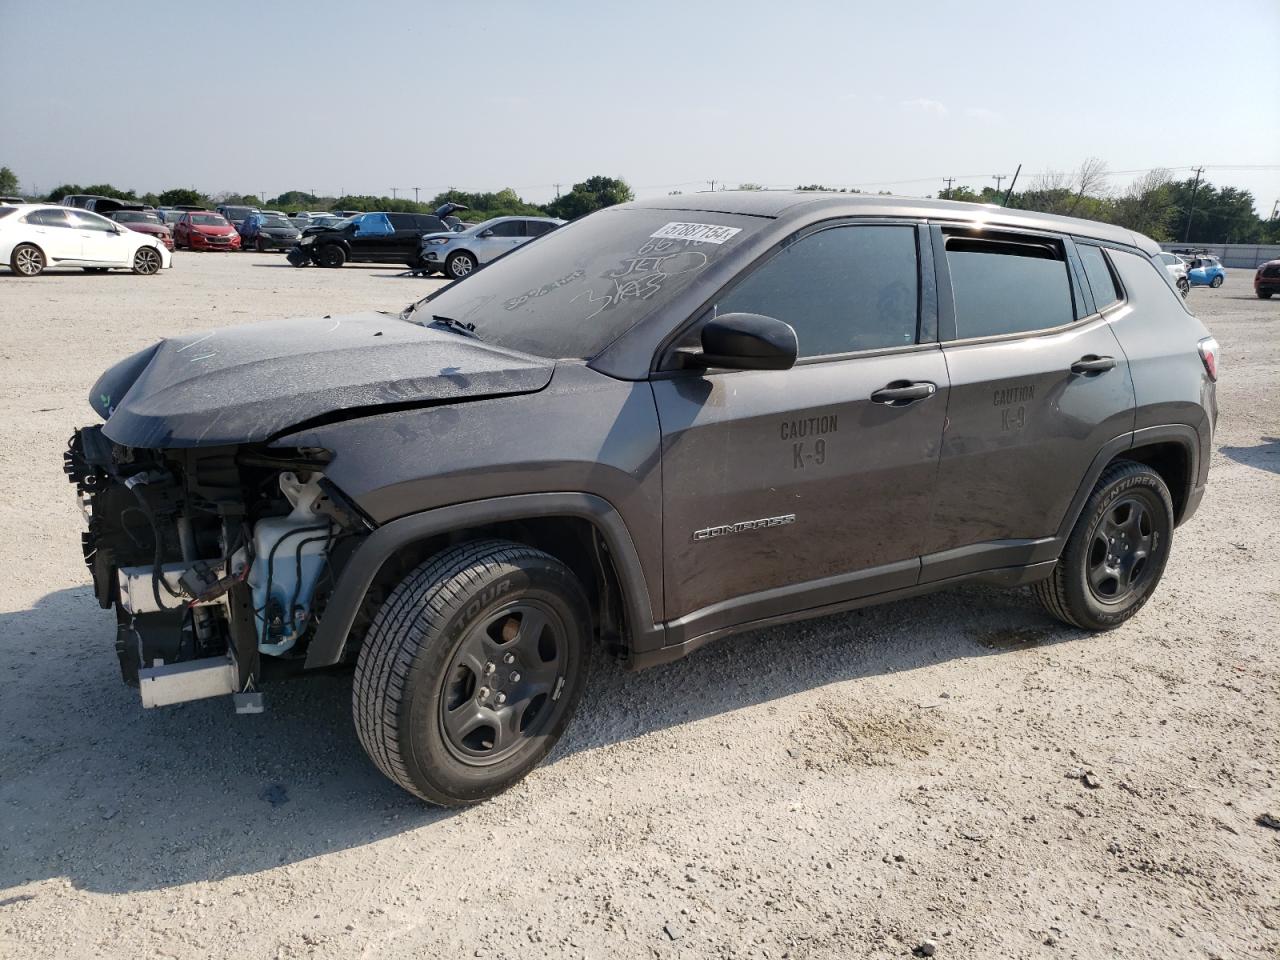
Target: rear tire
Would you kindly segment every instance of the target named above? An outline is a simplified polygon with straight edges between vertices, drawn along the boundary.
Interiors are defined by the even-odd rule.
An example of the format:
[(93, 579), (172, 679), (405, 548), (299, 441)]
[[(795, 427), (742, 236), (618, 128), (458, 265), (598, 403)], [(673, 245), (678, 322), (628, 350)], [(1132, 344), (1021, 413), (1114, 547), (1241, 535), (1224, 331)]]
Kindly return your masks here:
[(26, 277), (34, 277), (42, 273), (46, 266), (46, 259), (39, 247), (29, 243), (22, 243), (15, 247), (11, 254), (10, 268), (16, 275)]
[(1033, 585), (1033, 591), (1048, 612), (1069, 625), (1092, 631), (1111, 630), (1136, 614), (1152, 595), (1161, 578), (1171, 545), (1174, 517), (1170, 494), (1160, 475), (1145, 465), (1120, 459), (1105, 470), (1086, 503), (1050, 578)]
[(316, 260), (321, 267), (338, 268), (343, 266), (347, 258), (344, 250), (339, 246), (335, 244), (328, 244), (321, 248), (316, 255)]
[(380, 606), (361, 648), (353, 682), (353, 713), (359, 738), (380, 771), (409, 792), (434, 804), (453, 806), (475, 803), (507, 789), (528, 774), (552, 749), (570, 720), (584, 686), (591, 653), (590, 614), (585, 592), (572, 572), (555, 558), (528, 546), (503, 540), (484, 540), (452, 546), (411, 571)]
[(1224, 281), (1222, 276), (1218, 275), (1213, 278), (1210, 283), (1210, 287), (1216, 289), (1222, 286)]
[(1270, 290), (1261, 290), (1257, 292), (1258, 299), (1270, 299), (1274, 292)]
[(267, 247), (261, 236), (255, 237), (255, 248), (258, 253), (263, 253), (267, 252)]

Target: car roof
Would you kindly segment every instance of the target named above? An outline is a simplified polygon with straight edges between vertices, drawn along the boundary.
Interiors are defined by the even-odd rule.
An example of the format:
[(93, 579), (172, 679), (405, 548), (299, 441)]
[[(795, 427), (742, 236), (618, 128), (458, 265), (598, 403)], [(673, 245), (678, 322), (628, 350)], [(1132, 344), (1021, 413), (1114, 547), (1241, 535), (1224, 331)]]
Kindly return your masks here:
[(1002, 207), (997, 205), (879, 195), (799, 191), (722, 191), (677, 195), (630, 202), (621, 206), (626, 208), (732, 214), (777, 219), (801, 217), (807, 220), (840, 217), (904, 217), (981, 223), (988, 225), (1047, 230), (1140, 247), (1150, 254), (1158, 251), (1158, 245), (1146, 237), (1119, 226), (1081, 219)]

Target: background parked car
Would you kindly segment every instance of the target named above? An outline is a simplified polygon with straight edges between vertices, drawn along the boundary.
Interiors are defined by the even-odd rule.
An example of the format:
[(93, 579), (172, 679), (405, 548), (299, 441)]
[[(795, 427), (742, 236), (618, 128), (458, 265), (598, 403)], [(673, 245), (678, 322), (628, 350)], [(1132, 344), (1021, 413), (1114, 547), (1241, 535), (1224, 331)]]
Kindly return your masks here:
[(328, 267), (340, 267), (347, 261), (401, 263), (414, 268), (418, 262), (421, 239), (425, 234), (447, 232), (450, 227), (438, 216), (427, 214), (370, 212), (340, 221), (330, 226), (310, 226), (304, 230), (298, 245), (288, 251), (289, 261), (296, 266), (303, 266), (309, 262)]
[(71, 195), (64, 195), (59, 202), (61, 206), (85, 209), (89, 208), (91, 201), (102, 199), (108, 199), (99, 195), (79, 194), (73, 194)]
[(21, 197), (11, 196), (0, 196), (0, 204), (7, 205), (15, 205), (25, 203), (25, 199)]
[(1215, 288), (1221, 287), (1226, 278), (1226, 271), (1217, 257), (1205, 255), (1200, 255), (1192, 259), (1188, 265), (1188, 279), (1192, 286), (1205, 285)]
[(229, 221), (219, 213), (206, 211), (186, 211), (176, 223), (173, 230), (175, 247), (196, 250), (240, 250), (241, 240), (239, 234)]
[(220, 205), (215, 207), (215, 211), (225, 217), (238, 232), (242, 226), (245, 220), (252, 214), (260, 212), (256, 207), (237, 205)]
[(498, 217), (465, 228), (460, 231), (424, 238), (421, 245), (419, 266), (431, 272), (439, 272), (456, 279), (466, 276), (479, 267), (531, 240), (554, 230), (566, 221), (553, 218), (513, 217)]
[(157, 214), (164, 223), (172, 228), (186, 211), (177, 208), (167, 207), (161, 207), (156, 210)]
[(25, 277), (35, 277), (49, 267), (62, 266), (80, 267), (89, 272), (103, 272), (112, 268), (127, 268), (138, 274), (151, 275), (171, 265), (171, 254), (157, 237), (130, 230), (92, 212), (50, 204), (24, 204), (0, 209), (0, 261), (8, 263), (13, 273)]
[(300, 239), (301, 232), (282, 216), (272, 215), (264, 211), (248, 216), (240, 232), (242, 246), (246, 249), (252, 247), (260, 252), (291, 247)]
[(1280, 259), (1276, 259), (1261, 264), (1257, 269), (1254, 279), (1255, 294), (1262, 299), (1269, 299), (1273, 294), (1280, 293)]
[(161, 240), (165, 247), (171, 251), (175, 248), (171, 228), (165, 225), (161, 217), (154, 210), (136, 209), (117, 209), (108, 213), (107, 217), (131, 230), (153, 236)]
[(1188, 279), (1186, 262), (1180, 257), (1175, 254), (1167, 252), (1162, 252), (1158, 256), (1175, 285), (1185, 299), (1190, 289), (1190, 283)]

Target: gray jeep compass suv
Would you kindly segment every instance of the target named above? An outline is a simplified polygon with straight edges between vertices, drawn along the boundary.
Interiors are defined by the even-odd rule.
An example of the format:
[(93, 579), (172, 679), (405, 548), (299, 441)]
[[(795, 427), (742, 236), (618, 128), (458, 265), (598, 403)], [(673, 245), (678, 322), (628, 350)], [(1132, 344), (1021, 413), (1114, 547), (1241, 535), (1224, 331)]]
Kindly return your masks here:
[(239, 712), (261, 711), (263, 682), (293, 672), (353, 664), (353, 714), (361, 741), (385, 775), (420, 797), (442, 804), (472, 803), (514, 784), (546, 755), (569, 721), (598, 650), (634, 668), (667, 662), (732, 633), (976, 581), (1033, 588), (1051, 614), (1082, 630), (1107, 630), (1134, 615), (1156, 590), (1178, 525), (1192, 515), (1204, 493), (1215, 419), (1216, 344), (1174, 291), (1151, 240), (1114, 226), (982, 206), (891, 198), (752, 192), (669, 197), (608, 208), (562, 228), (394, 315), (376, 313), (256, 324), (168, 339), (118, 363), (94, 387), (90, 403), (103, 422), (75, 432), (65, 462), (89, 517), (83, 547), (101, 606), (115, 609), (121, 670), (148, 707), (230, 692)]

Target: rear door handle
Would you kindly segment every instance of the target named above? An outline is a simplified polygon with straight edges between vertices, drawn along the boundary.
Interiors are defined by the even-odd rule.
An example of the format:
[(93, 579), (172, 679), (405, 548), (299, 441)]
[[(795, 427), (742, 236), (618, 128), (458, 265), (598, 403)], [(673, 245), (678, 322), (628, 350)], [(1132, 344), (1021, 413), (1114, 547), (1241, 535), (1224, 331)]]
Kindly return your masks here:
[(1071, 365), (1071, 372), (1082, 374), (1101, 372), (1112, 369), (1116, 366), (1116, 361), (1113, 357), (1105, 356), (1087, 355)]
[(933, 396), (937, 390), (936, 384), (929, 382), (906, 382), (898, 381), (872, 393), (870, 397), (871, 401), (876, 403), (895, 406), (901, 406)]

